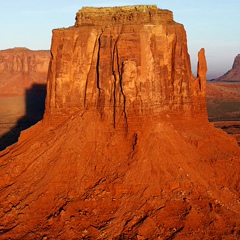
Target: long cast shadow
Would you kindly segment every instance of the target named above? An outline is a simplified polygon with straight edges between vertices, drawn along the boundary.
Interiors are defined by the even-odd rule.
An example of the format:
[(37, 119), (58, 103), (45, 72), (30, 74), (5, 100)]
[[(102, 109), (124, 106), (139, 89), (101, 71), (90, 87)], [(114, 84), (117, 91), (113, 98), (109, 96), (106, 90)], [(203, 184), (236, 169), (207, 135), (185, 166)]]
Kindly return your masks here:
[(7, 133), (0, 137), (0, 151), (5, 149), (6, 147), (11, 145), (17, 142), (19, 135), (20, 137), (20, 132), (30, 127), (35, 124), (40, 120), (43, 118), (44, 111), (45, 107), (46, 87), (46, 84), (33, 84), (31, 88), (26, 90), (25, 95), (25, 115), (17, 121), (16, 125), (7, 132)]

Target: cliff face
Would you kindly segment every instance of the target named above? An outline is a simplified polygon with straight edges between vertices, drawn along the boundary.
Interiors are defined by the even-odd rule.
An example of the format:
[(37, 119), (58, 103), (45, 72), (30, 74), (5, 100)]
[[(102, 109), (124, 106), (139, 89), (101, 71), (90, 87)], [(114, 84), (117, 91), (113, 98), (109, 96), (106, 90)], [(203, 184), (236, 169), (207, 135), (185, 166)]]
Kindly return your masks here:
[(24, 95), (26, 89), (30, 88), (32, 84), (46, 84), (50, 57), (50, 51), (32, 51), (28, 49), (24, 48), (13, 48), (15, 49), (1, 50), (0, 53), (0, 96), (5, 95)]
[(230, 70), (222, 76), (216, 79), (213, 80), (220, 81), (239, 81), (240, 83), (240, 54), (239, 54), (235, 57), (233, 65), (231, 70)]
[(106, 8), (84, 8), (77, 13), (75, 26), (67, 29), (58, 29), (53, 31), (52, 56), (48, 86), (48, 92), (46, 110), (46, 115), (62, 115), (82, 111), (96, 107), (102, 116), (111, 116), (115, 125), (117, 115), (122, 115), (157, 114), (164, 110), (176, 110), (186, 114), (199, 114), (206, 117), (205, 100), (206, 63), (203, 49), (200, 53), (198, 78), (196, 79), (192, 76), (189, 57), (187, 49), (186, 33), (182, 25), (173, 21), (172, 11), (160, 10), (153, 6), (138, 6), (134, 8), (129, 7), (112, 9)]
[(237, 238), (239, 231), (239, 168), (240, 152), (235, 140), (223, 132), (214, 128), (207, 120), (205, 97), (206, 63), (203, 49), (199, 53), (198, 77), (194, 78), (191, 73), (185, 33), (183, 26), (174, 22), (170, 11), (160, 10), (153, 6), (135, 6), (118, 8), (84, 8), (77, 13), (75, 26), (65, 29), (54, 30), (51, 49), (52, 55), (48, 78), (45, 119), (22, 133), (18, 142), (0, 153), (0, 239), (175, 239), (188, 239)]

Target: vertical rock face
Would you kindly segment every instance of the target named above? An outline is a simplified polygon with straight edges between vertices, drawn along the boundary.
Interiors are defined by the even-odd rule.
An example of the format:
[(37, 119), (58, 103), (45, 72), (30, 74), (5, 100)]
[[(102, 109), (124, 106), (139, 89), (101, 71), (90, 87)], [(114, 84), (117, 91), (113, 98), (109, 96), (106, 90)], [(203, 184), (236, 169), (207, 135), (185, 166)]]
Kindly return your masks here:
[(192, 76), (189, 56), (187, 49), (186, 33), (182, 25), (174, 22), (172, 12), (158, 9), (154, 6), (138, 6), (134, 7), (100, 8), (83, 8), (77, 14), (75, 26), (67, 29), (58, 29), (53, 31), (52, 54), (48, 84), (48, 92), (46, 108), (47, 115), (63, 115), (75, 112), (83, 112), (90, 108), (97, 108), (103, 117), (111, 117), (114, 124), (118, 115), (122, 115), (126, 118), (131, 115), (158, 114), (164, 110), (174, 110), (189, 115), (197, 114), (206, 117), (205, 97), (206, 62), (203, 49), (199, 56), (199, 75), (197, 79)]
[(23, 95), (26, 89), (31, 87), (32, 84), (46, 84), (47, 78), (47, 74), (49, 65), (50, 55), (49, 51), (32, 51), (28, 49), (24, 48), (13, 48), (15, 49), (1, 50), (0, 53), (0, 95)]

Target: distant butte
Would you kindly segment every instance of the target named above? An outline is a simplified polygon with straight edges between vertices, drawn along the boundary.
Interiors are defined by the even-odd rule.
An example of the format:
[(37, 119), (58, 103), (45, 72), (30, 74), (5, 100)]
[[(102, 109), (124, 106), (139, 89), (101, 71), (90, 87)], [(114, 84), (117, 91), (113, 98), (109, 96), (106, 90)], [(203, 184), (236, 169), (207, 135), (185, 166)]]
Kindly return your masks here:
[(27, 89), (31, 88), (32, 84), (46, 84), (48, 70), (50, 58), (50, 51), (44, 50), (33, 51), (26, 48), (17, 47), (12, 49), (0, 50), (0, 96), (23, 96)]
[(196, 78), (192, 75), (187, 45), (186, 33), (183, 26), (173, 20), (172, 12), (159, 9), (155, 6), (133, 6), (109, 8), (83, 8), (77, 13), (75, 26), (65, 29), (57, 29), (53, 31), (50, 66), (48, 75), (46, 105), (44, 119), (26, 131), (22, 132), (18, 142), (0, 153), (0, 239), (178, 239), (237, 239), (240, 231), (239, 184), (240, 149), (234, 139), (208, 122), (206, 108), (206, 78), (207, 66), (203, 48), (199, 52), (198, 74)]
[(240, 82), (240, 54), (239, 54), (235, 57), (234, 62), (232, 68), (233, 69), (231, 69), (226, 73), (222, 76), (216, 79), (213, 80), (218, 81), (235, 81)]

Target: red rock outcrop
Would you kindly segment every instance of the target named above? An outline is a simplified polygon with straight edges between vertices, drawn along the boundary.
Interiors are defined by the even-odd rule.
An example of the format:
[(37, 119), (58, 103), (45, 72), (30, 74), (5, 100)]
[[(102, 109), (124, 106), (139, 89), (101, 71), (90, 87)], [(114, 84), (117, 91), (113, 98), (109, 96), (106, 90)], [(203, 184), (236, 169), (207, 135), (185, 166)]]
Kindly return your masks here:
[(33, 51), (26, 48), (15, 48), (13, 49), (1, 50), (0, 53), (0, 96), (7, 96), (5, 95), (15, 96), (24, 95), (26, 90), (30, 88), (34, 84), (46, 84), (47, 78), (48, 69), (50, 57), (50, 52), (45, 50)]
[(218, 81), (239, 81), (240, 83), (240, 54), (239, 54), (235, 57), (234, 62), (232, 68), (233, 69), (231, 69), (226, 73), (222, 76), (216, 79), (213, 80)]
[(134, 6), (115, 8), (84, 8), (78, 12), (75, 26), (67, 29), (54, 30), (51, 49), (52, 55), (48, 79), (46, 109), (44, 120), (21, 134), (19, 142), (0, 153), (0, 239), (213, 239), (220, 238), (233, 239), (239, 237), (239, 169), (240, 151), (235, 140), (222, 131), (214, 128), (207, 120), (205, 97), (206, 63), (203, 49), (199, 54), (198, 78), (192, 76), (187, 48), (186, 36), (183, 26), (174, 22), (170, 11), (158, 9), (154, 6)]
[(51, 62), (47, 94), (46, 114), (55, 116), (84, 111), (91, 108), (97, 108), (102, 116), (112, 115), (114, 125), (117, 115), (128, 115), (157, 114), (163, 110), (174, 109), (190, 115), (199, 113), (206, 118), (205, 89), (206, 62), (203, 49), (199, 56), (199, 67), (197, 80), (192, 76), (189, 57), (187, 49), (186, 33), (182, 25), (173, 21), (172, 12), (165, 10), (160, 10), (155, 7), (140, 6), (135, 8), (117, 8), (113, 11), (108, 8), (84, 8), (77, 14), (75, 26), (67, 29), (58, 29), (53, 31), (52, 54), (53, 58)]

